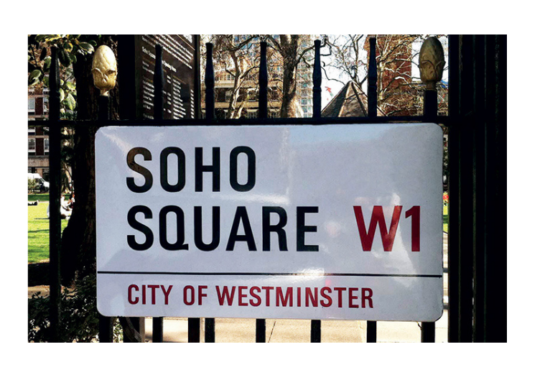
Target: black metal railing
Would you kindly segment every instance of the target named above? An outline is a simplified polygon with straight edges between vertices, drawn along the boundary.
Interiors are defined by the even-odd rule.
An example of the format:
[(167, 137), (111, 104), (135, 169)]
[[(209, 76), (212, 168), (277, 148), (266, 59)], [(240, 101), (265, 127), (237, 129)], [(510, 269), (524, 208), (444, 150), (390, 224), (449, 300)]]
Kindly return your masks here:
[[(268, 98), (267, 43), (261, 41), (261, 61), (259, 73), (259, 118), (242, 120), (215, 120), (213, 44), (206, 44), (207, 54), (205, 81), (205, 102), (206, 114), (204, 120), (163, 120), (163, 91), (162, 46), (156, 46), (154, 120), (108, 120), (109, 98), (100, 97), (99, 120), (60, 121), (59, 70), (56, 48), (52, 49), (52, 61), (50, 71), (50, 116), (48, 121), (29, 121), (28, 125), (48, 125), (50, 130), (50, 309), (51, 341), (59, 341), (60, 269), (61, 223), (60, 219), (61, 129), (62, 125), (76, 125), (80, 127), (113, 125), (144, 126), (239, 125), (329, 124), (434, 122), (448, 126), (450, 131), (449, 163), (450, 171), (449, 256), (449, 341), (498, 341), (506, 338), (506, 241), (498, 240), (498, 227), (490, 226), (491, 210), (500, 217), (499, 227), (506, 223), (506, 209), (487, 199), (487, 186), (496, 191), (496, 185), (504, 185), (504, 194), (498, 198), (506, 200), (506, 117), (506, 36), (450, 36), (450, 117), (437, 116), (437, 90), (426, 90), (424, 97), (424, 112), (422, 116), (385, 117), (377, 115), (378, 104), (375, 37), (370, 38), (368, 82), (368, 117), (342, 118), (321, 118), (321, 84), (320, 41), (315, 41), (315, 56), (313, 72), (313, 119), (268, 119)], [(100, 342), (112, 342), (113, 319), (102, 317), (100, 321)], [(188, 318), (188, 342), (200, 342), (200, 318)], [(435, 342), (435, 322), (422, 322), (421, 342)], [(153, 318), (153, 342), (163, 342), (163, 318)], [(215, 318), (205, 318), (205, 342), (215, 342)], [(502, 171), (502, 164), (495, 158), (488, 157), (484, 148), (488, 145), (498, 153), (498, 159), (504, 160), (504, 173), (497, 177), (490, 170), (495, 167)], [(311, 320), (311, 342), (321, 342), (321, 320)], [(265, 319), (256, 319), (256, 342), (266, 342)], [(377, 327), (375, 321), (367, 321), (366, 342), (377, 342)], [(504, 310), (504, 324), (488, 325), (488, 318), (498, 319)], [(500, 263), (494, 251), (498, 247), (504, 254), (504, 264)], [(471, 59), (488, 52), (492, 53), (484, 61)], [(481, 111), (486, 118), (474, 121), (475, 111)], [(481, 202), (490, 202), (489, 208), (479, 211)], [(471, 225), (474, 221), (484, 229), (480, 233)], [(475, 163), (484, 170), (476, 172), (473, 167)], [(489, 134), (484, 134), (482, 128), (492, 128)], [(474, 315), (472, 300), (478, 304)], [(492, 68), (495, 73), (486, 73)], [(494, 95), (493, 100), (487, 98)]]

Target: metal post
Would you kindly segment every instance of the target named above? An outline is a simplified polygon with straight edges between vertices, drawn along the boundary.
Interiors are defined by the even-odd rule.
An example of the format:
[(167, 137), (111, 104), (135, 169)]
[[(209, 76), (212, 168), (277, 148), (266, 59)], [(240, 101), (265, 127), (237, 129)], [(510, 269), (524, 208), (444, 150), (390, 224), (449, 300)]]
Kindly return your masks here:
[(499, 35), (494, 37), (494, 62), (489, 62), (494, 68), (494, 72), (488, 75), (494, 75), (495, 101), (491, 114), (486, 115), (495, 122), (489, 126), (491, 144), (487, 153), (487, 162), (492, 188), (486, 189), (490, 201), (489, 206), (488, 244), (486, 259), (487, 268), (485, 288), (486, 294), (485, 326), (484, 342), (507, 342), (507, 206), (507, 67), (507, 35)]
[(488, 216), (487, 209), (487, 172), (486, 151), (487, 147), (486, 104), (485, 62), (486, 58), (485, 43), (485, 36), (477, 35), (474, 38), (474, 63), (473, 68), (474, 90), (473, 94), (475, 118), (473, 153), (474, 159), (474, 188), (473, 201), (475, 226), (473, 244), (473, 277), (474, 281), (473, 294), (474, 299), (473, 322), (473, 342), (484, 342), (485, 324), (485, 280), (486, 264)]
[(321, 62), (320, 56), (321, 42), (320, 40), (314, 40), (315, 48), (315, 55), (313, 73), (313, 118), (320, 118), (321, 116), (322, 105), (321, 96), (322, 91), (321, 88), (322, 81)]
[(474, 191), (473, 174), (474, 169), (473, 154), (473, 89), (473, 36), (469, 35), (461, 36), (460, 49), (461, 70), (460, 75), (460, 126), (460, 137), (459, 168), (458, 172), (460, 188), (455, 196), (454, 201), (459, 202), (457, 219), (455, 219), (459, 229), (459, 245), (458, 260), (459, 290), (458, 301), (459, 325), (458, 338), (459, 342), (472, 342), (472, 325), (473, 313), (472, 306), (473, 290), (472, 286), (473, 280), (473, 264), (474, 214), (473, 195)]
[[(315, 53), (313, 73), (313, 118), (317, 119), (321, 118), (321, 89), (322, 79), (320, 58), (320, 54), (321, 40), (314, 40), (315, 48)], [(321, 343), (321, 320), (311, 320), (311, 334), (310, 338), (312, 343)]]
[(113, 323), (114, 319), (111, 317), (105, 317), (100, 315), (99, 320), (99, 342), (102, 343), (109, 343), (113, 342)]
[[(207, 53), (207, 58), (205, 72), (205, 77), (206, 95), (205, 99), (206, 105), (206, 120), (210, 122), (214, 120), (215, 114), (215, 99), (214, 95), (215, 79), (213, 61), (213, 43), (206, 43)], [(210, 343), (215, 343), (215, 318), (205, 318), (205, 342)], [(200, 319), (190, 318), (188, 323), (189, 335), (189, 343), (196, 340), (191, 340), (191, 336), (197, 335), (196, 341), (200, 342)], [(197, 331), (190, 331), (196, 327)]]
[[(267, 42), (263, 41), (260, 44), (260, 60), (259, 83), (259, 113), (258, 115), (260, 119), (267, 119), (268, 115), (268, 80), (267, 57)], [(256, 319), (256, 343), (266, 343), (266, 323), (265, 319)]]
[(321, 343), (321, 320), (311, 320), (311, 330), (310, 335), (311, 343)]
[(50, 261), (49, 265), (50, 287), (50, 309), (49, 313), (50, 321), (50, 342), (60, 342), (60, 304), (61, 300), (60, 269), (61, 221), (60, 208), (61, 186), (61, 128), (59, 123), (60, 117), (59, 68), (57, 48), (53, 47), (49, 78), (50, 94), (49, 129), (50, 151), (49, 155), (50, 175), (50, 220), (49, 224), (50, 232)]
[(455, 194), (458, 194), (459, 146), (459, 136), (460, 130), (456, 121), (459, 115), (459, 88), (460, 84), (459, 77), (459, 35), (449, 35), (449, 112), (452, 122), (449, 128), (449, 197), (450, 201), (449, 206), (448, 249), (448, 342), (458, 342), (458, 329), (459, 323), (458, 300), (459, 289), (458, 272), (458, 252), (459, 248), (458, 231), (458, 225), (456, 222), (456, 215), (458, 215), (458, 197), (455, 198)]
[[(435, 122), (437, 115), (437, 89), (436, 88), (432, 89), (426, 89), (424, 93), (424, 118), (426, 122)], [(421, 322), (421, 342), (426, 343), (431, 343), (435, 342), (435, 322)]]
[(266, 320), (264, 319), (256, 319), (256, 343), (265, 343), (266, 341)]
[(263, 41), (260, 44), (260, 60), (259, 83), (259, 115), (258, 115), (260, 119), (266, 119), (268, 115), (268, 81), (267, 58), (267, 42)]
[(376, 343), (377, 341), (377, 325), (376, 321), (367, 321), (366, 341), (368, 343)]
[(205, 342), (208, 343), (215, 343), (215, 319), (213, 318), (205, 318)]
[(189, 318), (188, 321), (188, 342), (191, 343), (200, 343), (200, 318)]
[(163, 47), (158, 43), (155, 48), (155, 60), (154, 83), (154, 120), (163, 120), (164, 112), (163, 110), (164, 106), (163, 86), (164, 84), (163, 59)]
[[(163, 106), (164, 95), (163, 94), (164, 79), (163, 64), (163, 47), (158, 43), (155, 48), (155, 60), (154, 83), (154, 120), (163, 120), (164, 113)], [(152, 335), (152, 342), (163, 342), (163, 317), (153, 318)]]
[(214, 120), (215, 111), (214, 87), (215, 83), (213, 61), (213, 43), (206, 43), (207, 54), (207, 58), (205, 72), (205, 82), (206, 92), (205, 96), (206, 116), (206, 120), (210, 121)]
[(200, 35), (193, 35), (193, 45), (195, 50), (194, 67), (195, 71), (194, 80), (194, 99), (195, 105), (194, 109), (195, 119), (202, 119), (201, 102), (202, 99), (201, 94), (201, 76), (200, 72), (201, 62), (200, 64), (201, 56), (200, 52), (201, 50), (201, 39)]
[[(369, 40), (369, 55), (368, 78), (368, 118), (377, 118), (377, 70), (376, 55), (376, 37), (371, 37)], [(367, 321), (366, 342), (369, 343), (376, 343), (377, 339), (377, 326), (376, 321)]]
[(376, 51), (376, 37), (371, 37), (369, 40), (369, 55), (368, 78), (368, 117), (376, 118), (377, 114), (377, 74)]
[[(113, 343), (113, 318), (100, 315), (99, 318), (99, 343)], [(108, 121), (110, 118), (110, 96), (99, 96), (99, 112), (98, 119), (101, 121)]]

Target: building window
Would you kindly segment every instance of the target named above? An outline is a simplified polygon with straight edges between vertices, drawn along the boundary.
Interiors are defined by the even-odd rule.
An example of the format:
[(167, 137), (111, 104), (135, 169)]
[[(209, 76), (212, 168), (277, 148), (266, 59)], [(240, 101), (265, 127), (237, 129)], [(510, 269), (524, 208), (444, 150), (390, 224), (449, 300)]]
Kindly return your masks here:
[(35, 114), (35, 98), (33, 97), (28, 99), (28, 114), (33, 115)]
[(307, 99), (303, 99), (302, 97), (301, 102), (302, 105), (307, 105)]
[(28, 149), (29, 153), (35, 153), (36, 151), (36, 140), (35, 138), (32, 138), (28, 139)]
[(228, 89), (225, 93), (225, 102), (228, 102), (229, 104), (231, 97), (231, 91), (229, 90)]
[(49, 152), (49, 138), (44, 138), (44, 148), (45, 152)]
[(247, 119), (253, 119), (257, 118), (257, 110), (248, 110), (246, 116)]

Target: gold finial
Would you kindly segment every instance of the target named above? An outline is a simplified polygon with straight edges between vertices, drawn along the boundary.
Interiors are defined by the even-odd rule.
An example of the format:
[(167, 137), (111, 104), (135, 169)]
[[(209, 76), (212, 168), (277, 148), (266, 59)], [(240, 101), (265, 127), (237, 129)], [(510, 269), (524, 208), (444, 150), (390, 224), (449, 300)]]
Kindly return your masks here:
[(107, 45), (102, 45), (97, 48), (93, 58), (92, 67), (92, 72), (95, 86), (100, 90), (100, 96), (109, 96), (109, 91), (115, 87), (117, 74), (117, 62), (113, 51)]
[(420, 73), (422, 82), (426, 84), (426, 90), (436, 90), (436, 83), (441, 81), (444, 67), (445, 65), (443, 46), (438, 39), (434, 37), (430, 37), (423, 42), (420, 52), (419, 61)]

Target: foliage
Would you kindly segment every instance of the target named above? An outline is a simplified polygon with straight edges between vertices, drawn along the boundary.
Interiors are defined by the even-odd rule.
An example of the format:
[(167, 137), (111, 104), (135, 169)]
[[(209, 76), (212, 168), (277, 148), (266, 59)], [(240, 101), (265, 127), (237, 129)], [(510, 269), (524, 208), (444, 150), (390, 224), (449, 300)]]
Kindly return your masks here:
[(40, 88), (49, 86), (49, 78), (47, 74), (50, 68), (52, 59), (51, 54), (51, 48), (54, 47), (58, 48), (58, 57), (61, 64), (60, 77), (60, 98), (62, 107), (60, 112), (63, 114), (76, 109), (76, 87), (72, 64), (77, 61), (77, 57), (92, 54), (97, 43), (97, 36), (69, 35), (30, 35), (28, 38), (28, 87)]
[(31, 178), (28, 178), (28, 191), (29, 193), (33, 191), (36, 188), (37, 184), (36, 180)]
[[(81, 342), (89, 342), (97, 337), (99, 325), (99, 320), (95, 302), (95, 292), (96, 287), (94, 275), (79, 280), (74, 292), (65, 287), (61, 293), (60, 326), (61, 340), (68, 342), (74, 341)], [(40, 342), (48, 341), (49, 327), (49, 296), (41, 298), (40, 293), (34, 296), (28, 301), (29, 325), (29, 341)]]
[[(60, 322), (60, 337), (62, 342), (91, 342), (97, 340), (99, 331), (99, 314), (96, 307), (96, 280), (95, 275), (89, 275), (81, 279), (77, 279), (75, 289), (64, 288), (61, 293)], [(49, 296), (44, 297), (39, 293), (28, 300), (28, 338), (29, 342), (46, 342), (49, 338)], [(122, 337), (122, 329), (120, 325), (116, 323), (113, 336), (116, 342), (120, 341)]]

